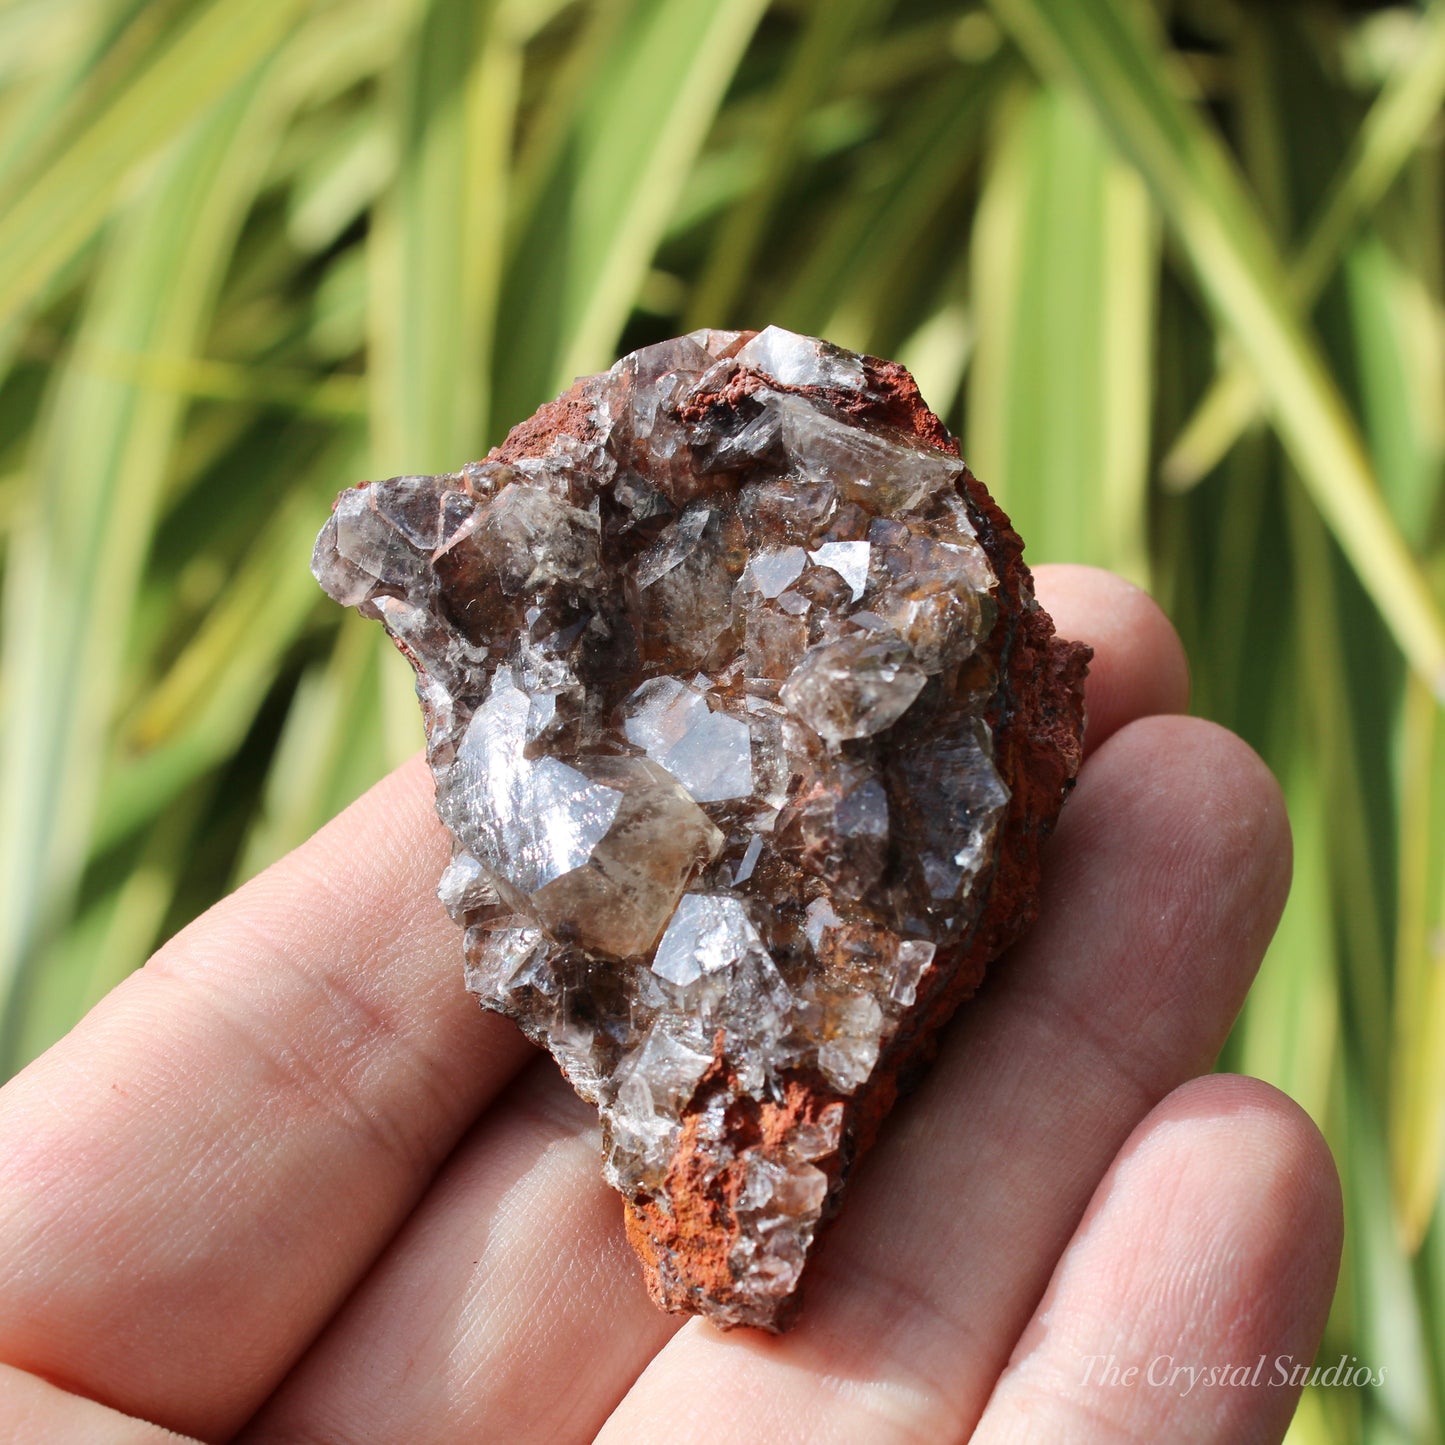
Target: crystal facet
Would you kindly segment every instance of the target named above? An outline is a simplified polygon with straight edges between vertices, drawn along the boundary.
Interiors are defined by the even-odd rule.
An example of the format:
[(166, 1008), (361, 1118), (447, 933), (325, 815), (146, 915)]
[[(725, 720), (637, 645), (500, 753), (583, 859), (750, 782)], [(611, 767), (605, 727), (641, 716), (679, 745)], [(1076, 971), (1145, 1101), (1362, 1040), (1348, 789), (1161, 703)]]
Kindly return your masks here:
[(466, 986), (544, 1045), (602, 1117), (606, 1177), (625, 1197), (628, 1229), (658, 1302), (730, 1325), (786, 1326), (813, 1243), (904, 1081), (916, 1076), (941, 1024), (1033, 914), (1040, 849), (1079, 763), (1085, 648), (1058, 641), (1034, 598), (1017, 539), (901, 368), (771, 326), (760, 333), (704, 331), (636, 351), (543, 409), (483, 460), (444, 477), (399, 477), (344, 492), (318, 540), (312, 570), (332, 597), (382, 621), (417, 671), (439, 811), (454, 843), (438, 896), (463, 928)]

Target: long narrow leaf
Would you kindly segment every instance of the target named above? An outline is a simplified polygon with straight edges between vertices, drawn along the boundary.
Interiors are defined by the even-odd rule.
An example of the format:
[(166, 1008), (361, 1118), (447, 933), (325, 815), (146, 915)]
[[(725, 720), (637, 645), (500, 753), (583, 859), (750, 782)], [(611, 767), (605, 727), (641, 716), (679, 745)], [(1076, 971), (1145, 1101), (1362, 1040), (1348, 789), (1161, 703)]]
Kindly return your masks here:
[(14, 206), (0, 216), (0, 325), (34, 299), (102, 222), (123, 184), (185, 123), (211, 107), (265, 58), (306, 7), (308, 0), (214, 0), (137, 74), (132, 83), (95, 117)]
[(973, 255), (977, 341), (968, 411), (967, 454), (1030, 542), (1030, 556), (1039, 560), (1074, 560), (1112, 566), (1141, 582), (1146, 579), (1147, 475), (1155, 224), (1138, 176), (1118, 161), (1091, 115), (1071, 93), (1045, 90), (1019, 96), (999, 127), (1000, 140), (981, 201)]
[(792, 170), (807, 113), (827, 92), (855, 34), (879, 8), (882, 0), (842, 0), (835, 5), (814, 7), (795, 46), (790, 64), (776, 91), (763, 142), (764, 164), (762, 175), (716, 231), (707, 262), (692, 297), (689, 326), (721, 326), (733, 320), (738, 295), (752, 267), (767, 221)]
[[(92, 373), (78, 360), (61, 371), (35, 451), (31, 510), (14, 535), (9, 558), (4, 659), (4, 788), (0, 814), (0, 994), (10, 992), (37, 943), (67, 903), (86, 857), (130, 614), (182, 412), (182, 400), (170, 391), (149, 392)], [(278, 118), (265, 93), (253, 83), (229, 99), (180, 149), (122, 221), (94, 290), (82, 336), (92, 347), (180, 354), (196, 346), (232, 244), (261, 177)]]
[(1396, 1209), (1406, 1247), (1417, 1251), (1437, 1208), (1445, 1166), (1445, 730), (1437, 703), (1417, 681), (1408, 696), (1403, 756), (1410, 783), (1404, 791), (1401, 831), (1401, 882), (1390, 1140)]
[(1165, 82), (1156, 54), (1111, 0), (992, 0), (993, 8), (1043, 70), (1077, 88), (1148, 182), (1190, 259), (1208, 303), (1252, 366), (1275, 425), (1318, 506), (1406, 656), (1430, 687), (1445, 696), (1445, 619), (1429, 585), (1386, 508), (1356, 427), (1311, 337), (1291, 302), (1283, 264), (1215, 131)]
[(608, 361), (695, 156), (765, 5), (765, 0), (642, 0), (617, 35), (604, 69), (600, 67), (557, 156), (548, 186), (537, 199), (507, 275), (503, 327), (510, 349), (495, 378), (494, 402), (499, 424), (517, 420), (580, 373)]
[(373, 414), (376, 431), (375, 472), (450, 471), (479, 454), (487, 430), (485, 379), (506, 223), (506, 157), (510, 147), (520, 59), (515, 47), (496, 26), (488, 35), (489, 8), (467, 0), (434, 0), (407, 54), (393, 103), (400, 163), (394, 189), (381, 208), (370, 244)]
[[(1445, 0), (1433, 0), (1421, 22), (1422, 41), (1388, 83), (1365, 120), (1333, 186), (1289, 271), (1292, 295), (1303, 313), (1313, 306), (1336, 271), (1350, 239), (1387, 192), (1430, 127), (1436, 123), (1445, 97)], [(1262, 398), (1251, 369), (1240, 360), (1230, 362), (1209, 389), (1171, 447), (1161, 466), (1162, 475), (1175, 488), (1188, 488), (1213, 469), (1258, 413)]]

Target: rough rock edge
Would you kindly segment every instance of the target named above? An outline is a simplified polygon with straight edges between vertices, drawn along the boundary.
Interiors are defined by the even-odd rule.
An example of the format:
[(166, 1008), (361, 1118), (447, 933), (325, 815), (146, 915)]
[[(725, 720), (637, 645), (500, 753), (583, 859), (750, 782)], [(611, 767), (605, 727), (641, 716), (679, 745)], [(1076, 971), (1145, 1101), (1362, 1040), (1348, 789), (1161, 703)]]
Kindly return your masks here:
[[(816, 1071), (796, 1071), (785, 1080), (782, 1102), (765, 1101), (728, 1119), (731, 1138), (740, 1144), (781, 1140), (799, 1124), (815, 1122), (827, 1105), (841, 1100), (847, 1112), (838, 1153), (815, 1161), (831, 1182), (819, 1231), (837, 1214), (845, 1187), (896, 1101), (919, 1082), (938, 1049), (941, 1030), (961, 1003), (975, 993), (987, 969), (1032, 923), (1038, 912), (1040, 852), (1082, 762), (1083, 684), (1092, 648), (1058, 638), (1052, 620), (1036, 601), (1020, 538), (984, 486), (966, 468), (959, 486), (996, 574), (998, 617), (984, 652), (998, 661), (999, 688), (987, 718), (995, 739), (995, 763), (1012, 794), (985, 905), (968, 940), (936, 958), (930, 982), (881, 1056), (867, 1085), (850, 1096), (838, 1095)], [(672, 1211), (652, 1197), (623, 1202), (627, 1235), (644, 1266), (649, 1295), (665, 1310), (715, 1315), (715, 1304), (739, 1305), (730, 1255), (739, 1234), (732, 1207), (744, 1182), (741, 1168), (723, 1167), (700, 1147), (697, 1128), (708, 1099), (729, 1082), (720, 1049), (683, 1116), (683, 1131), (667, 1180)], [(959, 458), (959, 445), (924, 402), (911, 375), (898, 363), (865, 357), (868, 387), (862, 390), (776, 386), (748, 373), (737, 373), (719, 393), (696, 399), (690, 410), (733, 405), (762, 384), (824, 399), (835, 409), (870, 423), (888, 425)], [(506, 463), (544, 454), (559, 435), (591, 440), (595, 432), (585, 377), (514, 429), (487, 459)], [(778, 1333), (792, 1325), (801, 1303), (801, 1285), (771, 1317), (739, 1320)], [(756, 333), (745, 332), (729, 353)]]

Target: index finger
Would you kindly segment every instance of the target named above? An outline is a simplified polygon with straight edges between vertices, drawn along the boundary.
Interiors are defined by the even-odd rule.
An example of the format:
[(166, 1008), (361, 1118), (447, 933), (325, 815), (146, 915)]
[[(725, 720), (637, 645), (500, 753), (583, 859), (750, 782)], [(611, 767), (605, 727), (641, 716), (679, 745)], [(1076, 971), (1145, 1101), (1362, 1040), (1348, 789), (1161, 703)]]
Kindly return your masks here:
[(293, 854), (207, 913), (99, 1005), (65, 1040), (0, 1092), (0, 1158), (7, 1160), (0, 1204), (0, 1359), (120, 1409), (204, 1438), (232, 1431), (270, 1390), (394, 1232), (467, 1124), (529, 1053), (509, 1022), (480, 1013), (461, 985), (459, 933), (434, 896), (449, 846), (432, 809), (430, 775), (417, 759), (390, 776)]

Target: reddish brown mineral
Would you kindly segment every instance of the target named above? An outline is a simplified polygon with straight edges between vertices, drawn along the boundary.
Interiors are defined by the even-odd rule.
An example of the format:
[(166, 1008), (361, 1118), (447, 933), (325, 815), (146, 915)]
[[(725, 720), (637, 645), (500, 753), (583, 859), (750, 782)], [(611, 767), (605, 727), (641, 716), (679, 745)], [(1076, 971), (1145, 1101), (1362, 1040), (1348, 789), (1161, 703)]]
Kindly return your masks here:
[(344, 493), (318, 541), (313, 570), (331, 596), (381, 620), (416, 668), (440, 813), (455, 843), (439, 894), (464, 928), (468, 987), (547, 1048), (603, 1119), (606, 1177), (624, 1194), (628, 1232), (658, 1303), (730, 1325), (787, 1326), (808, 1254), (897, 1095), (927, 1064), (941, 1026), (1035, 913), (1040, 850), (1079, 765), (1086, 647), (1060, 641), (1034, 598), (1019, 540), (902, 368), (771, 327), (760, 333), (700, 332), (634, 353), (524, 421), (490, 457), (449, 476), (396, 478)]

